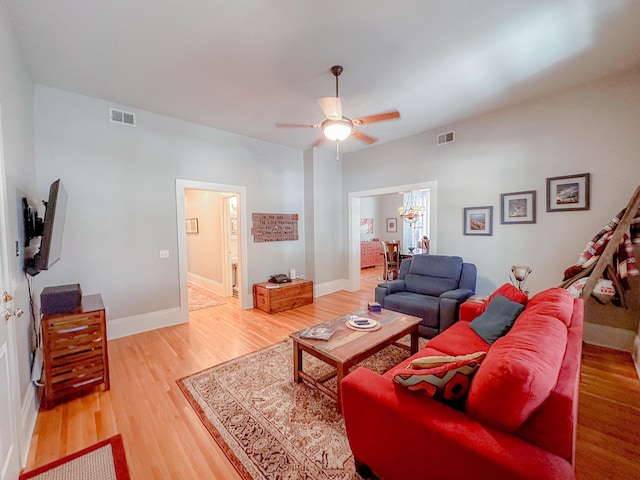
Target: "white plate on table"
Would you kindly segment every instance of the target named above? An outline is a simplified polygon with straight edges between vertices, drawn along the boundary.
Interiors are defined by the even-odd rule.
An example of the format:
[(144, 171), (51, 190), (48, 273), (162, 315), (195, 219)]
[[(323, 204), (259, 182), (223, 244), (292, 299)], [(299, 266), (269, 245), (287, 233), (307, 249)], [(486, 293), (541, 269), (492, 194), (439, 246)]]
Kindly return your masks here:
[[(355, 319), (349, 319), (348, 321), (349, 325), (355, 328), (362, 329), (368, 329), (375, 328), (378, 324), (376, 320), (364, 317), (359, 317)], [(365, 320), (368, 322), (365, 324), (360, 324), (356, 322), (361, 321), (362, 321)]]

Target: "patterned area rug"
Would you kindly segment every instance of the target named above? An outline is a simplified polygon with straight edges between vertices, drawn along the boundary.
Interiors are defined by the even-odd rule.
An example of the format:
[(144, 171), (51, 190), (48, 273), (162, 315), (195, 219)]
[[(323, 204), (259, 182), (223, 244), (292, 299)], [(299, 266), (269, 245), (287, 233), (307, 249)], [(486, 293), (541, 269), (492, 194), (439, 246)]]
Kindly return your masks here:
[(51, 463), (21, 474), (19, 480), (33, 479), (38, 480), (130, 480), (121, 434), (115, 436)]
[(188, 284), (188, 295), (189, 311), (224, 305), (224, 302), (218, 300), (195, 288)]
[[(315, 389), (303, 383), (293, 383), (292, 341), (285, 341), (262, 350), (230, 361), (179, 380), (178, 384), (203, 423), (244, 479), (308, 479), (337, 480), (358, 479), (341, 415), (337, 412), (335, 402)], [(381, 373), (409, 356), (408, 351), (392, 345), (364, 361), (362, 365)], [(331, 370), (329, 366), (305, 354), (303, 369), (316, 377)], [(335, 389), (335, 379), (326, 384)]]

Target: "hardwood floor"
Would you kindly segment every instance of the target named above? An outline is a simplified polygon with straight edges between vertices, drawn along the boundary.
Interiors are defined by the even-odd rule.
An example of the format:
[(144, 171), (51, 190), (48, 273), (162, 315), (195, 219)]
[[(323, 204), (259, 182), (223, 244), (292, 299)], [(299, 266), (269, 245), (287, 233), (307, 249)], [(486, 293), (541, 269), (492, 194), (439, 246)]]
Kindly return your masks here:
[[(175, 380), (211, 366), (268, 346), (287, 337), (289, 333), (365, 306), (373, 297), (373, 289), (382, 273), (380, 268), (363, 270), (360, 292), (339, 292), (314, 299), (314, 304), (270, 316), (257, 310), (240, 311), (236, 302), (191, 312), (190, 323), (143, 333), (109, 342), (111, 390), (87, 395), (39, 413), (28, 456), (27, 469), (42, 465), (116, 434), (122, 433), (132, 479), (239, 479), (238, 474), (194, 413), (177, 386)], [(630, 354), (584, 345), (577, 448), (577, 473), (579, 479), (640, 478), (640, 386)]]

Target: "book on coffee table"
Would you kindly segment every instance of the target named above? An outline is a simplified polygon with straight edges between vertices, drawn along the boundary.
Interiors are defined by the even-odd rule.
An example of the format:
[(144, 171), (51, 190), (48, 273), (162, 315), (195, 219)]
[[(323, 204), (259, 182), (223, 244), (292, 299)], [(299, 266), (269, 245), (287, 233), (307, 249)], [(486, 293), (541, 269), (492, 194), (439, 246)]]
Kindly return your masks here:
[(335, 332), (335, 330), (325, 326), (313, 326), (309, 327), (300, 333), (300, 338), (311, 339), (328, 340)]

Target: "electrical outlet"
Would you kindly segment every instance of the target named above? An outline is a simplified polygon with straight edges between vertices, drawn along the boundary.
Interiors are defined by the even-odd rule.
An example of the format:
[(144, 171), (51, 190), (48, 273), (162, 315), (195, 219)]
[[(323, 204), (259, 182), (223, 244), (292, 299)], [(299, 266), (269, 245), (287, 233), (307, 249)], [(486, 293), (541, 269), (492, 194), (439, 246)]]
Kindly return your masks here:
[(169, 258), (169, 250), (160, 250), (159, 254), (160, 258)]

